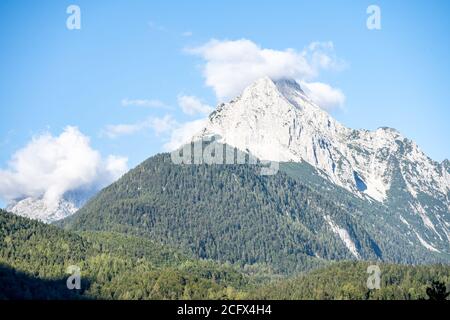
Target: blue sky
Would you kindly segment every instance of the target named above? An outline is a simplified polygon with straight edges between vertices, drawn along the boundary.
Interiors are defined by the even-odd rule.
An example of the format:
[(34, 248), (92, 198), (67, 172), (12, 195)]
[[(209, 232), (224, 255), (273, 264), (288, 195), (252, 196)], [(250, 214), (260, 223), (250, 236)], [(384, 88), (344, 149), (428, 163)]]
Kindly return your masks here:
[[(164, 146), (171, 138), (169, 129), (203, 117), (201, 112), (184, 112), (180, 105), (180, 97), (194, 97), (204, 107), (217, 105), (218, 97), (214, 87), (207, 84), (204, 72), (206, 57), (188, 50), (201, 47), (213, 39), (221, 42), (245, 39), (261, 48), (284, 51), (288, 48), (300, 53), (313, 42), (333, 43), (332, 54), (345, 66), (321, 71), (312, 81), (320, 81), (340, 90), (345, 96), (345, 103), (329, 112), (348, 127), (372, 129), (382, 126), (392, 126), (416, 142), (433, 159), (439, 161), (449, 157), (450, 71), (450, 23), (448, 17), (449, 1), (291, 1), (184, 1), (38, 1), (0, 1), (0, 169), (8, 170), (8, 163), (15, 152), (25, 147), (32, 139), (45, 133), (57, 138), (69, 124), (78, 128), (80, 134), (90, 139), (89, 146), (104, 158), (110, 155), (126, 157), (130, 168), (152, 155), (165, 150)], [(366, 26), (366, 9), (372, 3), (381, 8), (381, 30), (369, 30)], [(81, 8), (81, 30), (66, 29), (67, 8), (72, 3)], [(118, 125), (126, 125), (121, 132), (127, 134), (112, 136), (107, 129)], [(158, 122), (164, 128), (155, 129)]]

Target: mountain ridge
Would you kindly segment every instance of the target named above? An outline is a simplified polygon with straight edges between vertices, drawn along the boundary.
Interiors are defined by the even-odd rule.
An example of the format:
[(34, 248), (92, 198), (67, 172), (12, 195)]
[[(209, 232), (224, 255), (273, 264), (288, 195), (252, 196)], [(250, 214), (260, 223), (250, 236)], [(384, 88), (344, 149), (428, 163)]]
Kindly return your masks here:
[(310, 164), (325, 178), (337, 185), (370, 202), (377, 201), (385, 204), (397, 211), (403, 222), (414, 226), (410, 232), (416, 232), (415, 228), (425, 226), (426, 230), (422, 236), (417, 235), (415, 240), (432, 250), (450, 252), (450, 175), (448, 171), (448, 162), (438, 163), (423, 153), (414, 141), (405, 137), (396, 129), (384, 127), (371, 131), (364, 129), (350, 129), (341, 124), (309, 99), (297, 83), (292, 80), (271, 81), (267, 76), (256, 81), (244, 90), (242, 94), (228, 103), (220, 105), (218, 109), (210, 115), (204, 128), (192, 137), (192, 141), (203, 139), (213, 136), (221, 137), (217, 141), (251, 153), (260, 159), (275, 161), (294, 162), (305, 161)]
[(268, 264), (277, 272), (289, 274), (314, 268), (327, 261), (346, 259), (378, 260), (399, 263), (425, 263), (450, 261), (450, 256), (430, 251), (419, 243), (412, 243), (404, 226), (385, 205), (375, 203), (371, 205), (342, 188), (324, 180), (309, 164), (288, 163), (280, 165), (280, 172), (272, 176), (260, 176), (260, 165), (179, 165), (172, 162), (171, 155), (166, 153), (149, 158), (97, 195), (75, 214), (57, 224), (67, 229), (81, 231), (110, 231), (137, 235), (190, 251), (199, 257), (245, 265)]
[[(295, 81), (283, 79), (278, 81), (273, 81), (267, 76), (256, 81), (244, 90), (242, 94), (228, 103), (221, 105), (219, 109), (210, 115), (208, 123), (200, 133), (194, 135), (193, 139), (199, 138), (212, 134), (219, 134), (222, 138), (219, 142), (235, 146), (242, 150), (248, 150), (260, 159), (278, 161), (299, 161), (304, 160), (324, 170), (334, 182), (351, 190), (351, 183), (346, 183), (333, 174), (333, 163), (339, 159), (330, 162), (320, 149), (326, 149), (327, 143), (336, 144), (342, 144), (342, 140), (351, 140), (358, 148), (358, 138), (369, 140), (373, 143), (395, 150), (395, 142), (399, 140), (411, 145), (412, 151), (417, 153), (420, 157), (424, 156), (423, 160), (437, 163), (423, 153), (413, 141), (405, 137), (395, 128), (381, 127), (372, 131), (364, 129), (349, 129), (334, 119), (325, 111), (311, 101)], [(374, 190), (367, 193), (373, 198), (382, 202), (385, 196), (387, 190)], [(318, 141), (298, 143), (292, 149), (291, 145), (296, 138), (308, 140), (313, 139)], [(450, 182), (446, 181), (440, 191), (448, 191)], [(248, 133), (241, 129), (249, 127), (253, 130)], [(281, 125), (277, 117), (288, 123)], [(330, 155), (336, 157), (339, 150), (331, 150), (336, 154)], [(302, 135), (301, 129), (308, 131), (306, 135)], [(264, 149), (270, 143), (273, 148)], [(270, 140), (259, 139), (259, 135)], [(351, 158), (351, 154), (345, 154), (346, 158)], [(247, 126), (243, 127), (242, 122), (246, 122)], [(274, 138), (270, 137), (274, 134), (279, 134)], [(250, 135), (258, 140), (251, 140)], [(355, 167), (353, 162), (349, 169)], [(361, 171), (360, 166), (356, 168)], [(275, 146), (272, 142), (277, 142)]]
[(74, 191), (66, 192), (55, 204), (50, 204), (45, 200), (43, 196), (37, 197), (27, 197), (15, 200), (9, 203), (5, 210), (18, 215), (47, 223), (51, 223), (65, 218), (75, 213), (79, 209), (96, 193), (92, 190), (87, 190), (83, 191)]

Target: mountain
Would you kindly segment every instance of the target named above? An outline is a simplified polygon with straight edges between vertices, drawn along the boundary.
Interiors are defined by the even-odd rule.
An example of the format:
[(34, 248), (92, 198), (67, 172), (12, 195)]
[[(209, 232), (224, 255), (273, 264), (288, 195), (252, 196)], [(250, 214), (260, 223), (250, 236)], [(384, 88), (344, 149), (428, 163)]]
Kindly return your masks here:
[[(271, 277), (270, 271), (261, 266), (243, 269), (227, 264), (195, 259), (187, 254), (142, 238), (117, 233), (99, 232), (74, 233), (37, 221), (17, 216), (0, 210), (0, 240), (4, 243), (0, 247), (0, 300), (9, 299), (18, 300), (29, 299), (50, 300), (61, 299), (210, 299), (394, 299), (422, 299), (426, 297), (427, 287), (433, 281), (440, 281), (448, 286), (450, 282), (450, 265), (416, 266), (395, 265), (378, 263), (381, 271), (381, 290), (368, 290), (366, 286), (368, 262), (344, 262), (334, 263), (309, 273), (287, 278)], [(67, 290), (66, 281), (70, 275), (66, 271), (69, 265), (79, 266), (81, 273), (81, 290)]]
[[(67, 193), (56, 206), (49, 207), (43, 199), (20, 199), (10, 208), (35, 220), (0, 211), (0, 287), (6, 287), (0, 299), (235, 299), (240, 298), (263, 299), (416, 299), (425, 297), (426, 288), (433, 279), (449, 284), (449, 160), (438, 163), (431, 160), (415, 144), (393, 129), (383, 128), (373, 131), (347, 129), (311, 102), (297, 83), (291, 80), (273, 81), (265, 77), (251, 85), (238, 98), (219, 106), (209, 117), (206, 125), (181, 151), (190, 150), (189, 163), (199, 155), (198, 142), (202, 142), (200, 152), (203, 158), (213, 150), (215, 161), (192, 164), (174, 162), (174, 153), (164, 153), (153, 156), (98, 193), (78, 192)], [(72, 264), (82, 269), (82, 290), (74, 293), (65, 291), (66, 270)], [(373, 292), (366, 289), (367, 265), (376, 263), (382, 270), (382, 290)], [(275, 174), (262, 174), (267, 164), (265, 160), (277, 162)], [(51, 225), (34, 220), (57, 221)]]
[(374, 131), (350, 129), (342, 125), (318, 106), (313, 103), (295, 81), (284, 79), (277, 81), (264, 77), (246, 88), (241, 95), (228, 103), (222, 104), (209, 116), (206, 126), (192, 140), (220, 137), (216, 141), (250, 153), (260, 159), (282, 162), (306, 162), (312, 166), (317, 173), (337, 186), (342, 187), (371, 203), (380, 203), (396, 213), (397, 220), (393, 223), (406, 226), (410, 241), (420, 244), (431, 251), (450, 253), (450, 167), (448, 159), (441, 163), (437, 163), (424, 154), (414, 141), (409, 140), (394, 129), (384, 127)]
[(289, 274), (322, 266), (330, 260), (352, 259), (377, 260), (402, 263), (425, 263), (449, 261), (449, 257), (440, 253), (430, 251), (419, 244), (412, 244), (405, 232), (394, 225), (393, 213), (380, 204), (370, 204), (342, 188), (335, 186), (314, 172), (309, 164), (286, 163), (281, 165), (281, 170), (275, 175), (262, 176), (260, 172), (262, 165), (180, 165), (172, 163), (171, 154), (161, 154), (150, 158), (126, 174), (119, 180), (103, 190), (72, 216), (65, 219), (58, 224), (69, 230), (84, 231), (112, 231), (143, 237), (191, 252), (198, 257), (246, 265), (266, 265), (278, 273)]
[[(415, 144), (392, 129), (382, 128), (373, 132), (346, 128), (309, 100), (297, 83), (290, 80), (273, 81), (264, 77), (248, 87), (240, 96), (228, 103), (220, 105), (210, 116), (205, 128), (195, 135), (186, 147), (196, 156), (196, 143), (203, 140), (201, 154), (214, 150), (218, 159), (215, 163), (181, 164), (173, 162), (174, 153), (157, 155), (148, 159), (96, 195), (76, 213), (57, 224), (69, 230), (82, 231), (112, 231), (143, 237), (190, 252), (198, 257), (247, 266), (261, 265), (283, 275), (313, 269), (328, 264), (330, 260), (372, 260), (399, 263), (430, 263), (450, 261), (449, 239), (448, 163), (438, 164), (426, 157)], [(253, 159), (277, 161), (280, 170), (274, 175), (260, 175), (264, 164)], [(230, 163), (225, 149), (231, 147), (235, 149)], [(246, 166), (236, 162), (243, 157), (247, 158)]]
[(54, 204), (50, 204), (42, 197), (28, 197), (16, 200), (9, 203), (6, 209), (9, 212), (22, 216), (48, 223), (63, 219), (71, 215), (84, 205), (87, 201), (96, 192), (88, 191), (77, 191), (73, 192), (68, 192)]

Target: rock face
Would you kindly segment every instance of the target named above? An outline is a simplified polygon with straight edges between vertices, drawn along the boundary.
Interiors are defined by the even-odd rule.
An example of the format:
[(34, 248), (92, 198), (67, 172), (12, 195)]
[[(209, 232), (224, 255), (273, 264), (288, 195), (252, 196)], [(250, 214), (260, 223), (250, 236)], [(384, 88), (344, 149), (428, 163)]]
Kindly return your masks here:
[(396, 213), (399, 224), (411, 238), (412, 242), (417, 242), (429, 250), (437, 252), (450, 252), (450, 167), (448, 159), (441, 163), (435, 162), (422, 152), (415, 142), (408, 139), (394, 129), (383, 127), (374, 131), (349, 129), (334, 119), (329, 114), (313, 103), (295, 81), (286, 79), (274, 81), (266, 77), (258, 80), (244, 90), (241, 95), (228, 103), (222, 104), (210, 115), (206, 125), (199, 133), (194, 136), (193, 140), (219, 135), (218, 141), (248, 152), (263, 160), (283, 162), (306, 162), (313, 166), (321, 176), (338, 186), (369, 202), (377, 201)]

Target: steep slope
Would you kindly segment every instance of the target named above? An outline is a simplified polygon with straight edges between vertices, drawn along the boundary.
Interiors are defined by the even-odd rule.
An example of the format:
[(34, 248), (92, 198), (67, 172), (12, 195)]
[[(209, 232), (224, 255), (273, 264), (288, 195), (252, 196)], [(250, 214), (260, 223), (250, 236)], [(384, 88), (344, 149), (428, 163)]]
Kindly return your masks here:
[(434, 252), (450, 253), (450, 179), (448, 161), (438, 164), (425, 155), (415, 143), (391, 128), (380, 128), (374, 131), (348, 129), (338, 122), (311, 101), (294, 80), (273, 81), (265, 77), (246, 88), (240, 96), (228, 103), (220, 105), (210, 116), (204, 129), (194, 136), (193, 140), (220, 137), (217, 141), (251, 153), (259, 159), (286, 162), (307, 162), (322, 176), (334, 184), (343, 187), (357, 196), (370, 202), (378, 202), (384, 204), (396, 213), (397, 218), (396, 225), (403, 224), (408, 227), (411, 240)]
[[(408, 263), (443, 261), (447, 259), (420, 246), (411, 245), (408, 238), (400, 231), (387, 225), (389, 214), (381, 219), (375, 204), (371, 210), (356, 201), (362, 201), (343, 189), (336, 190), (335, 186), (329, 182), (329, 194), (322, 195), (322, 190), (310, 187), (310, 182), (297, 178), (292, 178), (283, 172), (270, 176), (261, 176), (259, 165), (174, 165), (169, 154), (161, 154), (147, 160), (102, 191), (74, 215), (61, 222), (66, 228), (76, 230), (106, 230), (134, 234), (189, 250), (199, 257), (244, 264), (267, 264), (277, 272), (288, 273), (314, 268), (331, 259), (369, 259)], [(323, 178), (309, 170), (314, 177), (308, 180), (316, 179), (319, 185), (324, 186)]]
[[(250, 284), (250, 278), (231, 266), (221, 265), (215, 262), (197, 260), (188, 255), (145, 239), (112, 233), (83, 233), (82, 235), (62, 230), (56, 227), (11, 214), (0, 210), (0, 275), (1, 299), (157, 299), (201, 299), (238, 298), (238, 290)], [(66, 272), (69, 265), (79, 266), (81, 273), (81, 290), (67, 290), (66, 281), (69, 276)]]

